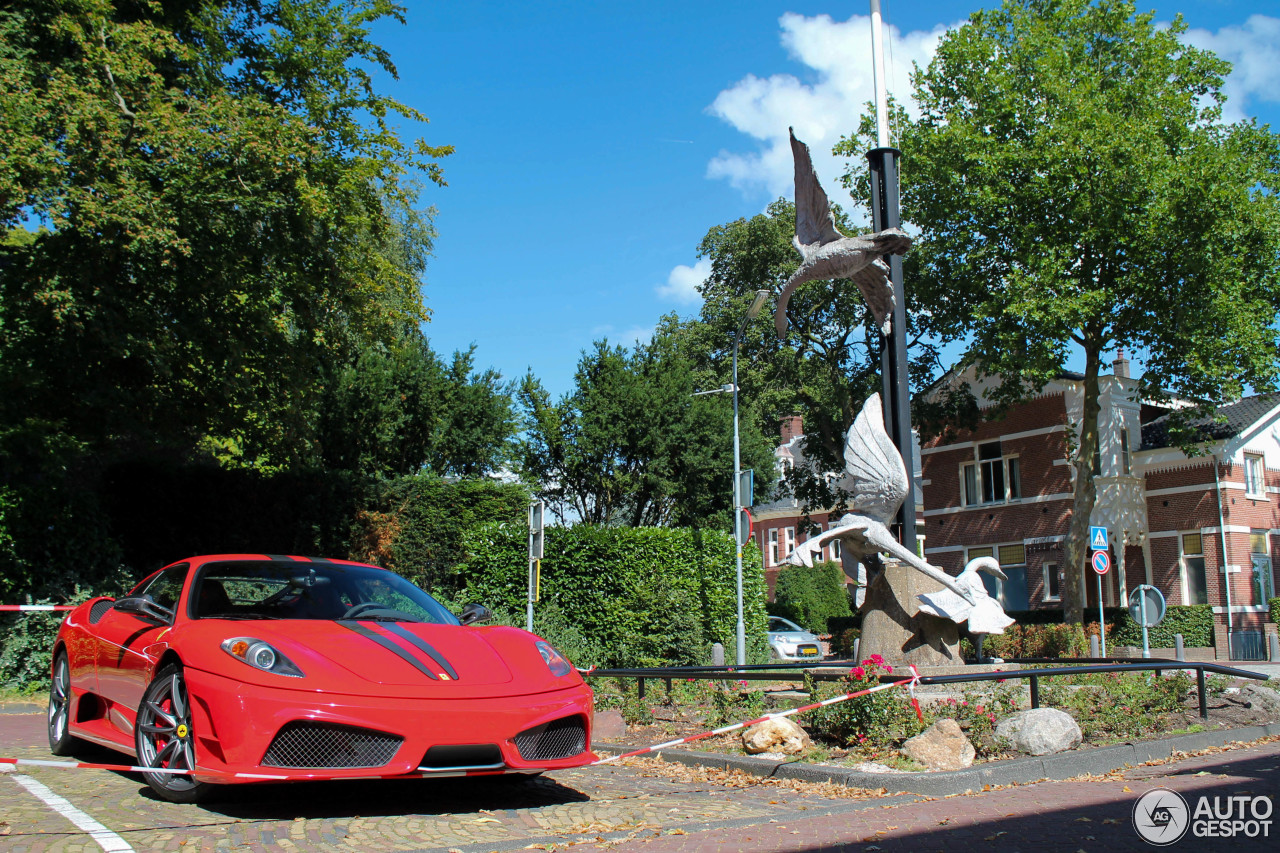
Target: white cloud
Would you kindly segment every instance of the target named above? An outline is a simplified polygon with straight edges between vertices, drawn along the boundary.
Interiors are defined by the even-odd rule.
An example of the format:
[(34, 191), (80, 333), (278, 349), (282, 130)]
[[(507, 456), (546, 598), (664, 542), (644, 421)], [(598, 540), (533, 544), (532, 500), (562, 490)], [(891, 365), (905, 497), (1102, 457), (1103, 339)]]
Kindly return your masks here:
[(685, 265), (678, 265), (670, 272), (667, 283), (656, 287), (656, 291), (659, 296), (686, 305), (701, 302), (701, 297), (697, 289), (711, 273), (711, 259), (703, 258), (692, 267)]
[[(841, 23), (824, 14), (811, 18), (789, 12), (780, 18), (781, 42), (791, 57), (813, 71), (813, 83), (788, 74), (776, 74), (764, 79), (751, 74), (719, 95), (707, 110), (761, 143), (756, 151), (747, 153), (720, 152), (708, 165), (707, 177), (726, 180), (749, 196), (764, 192), (770, 199), (792, 193), (794, 168), (786, 128), (794, 126), (797, 137), (809, 145), (817, 174), (832, 200), (848, 207), (848, 194), (837, 182), (845, 164), (830, 153), (841, 136), (854, 133), (863, 110), (874, 97), (871, 57), (870, 19), (858, 14)], [(902, 34), (896, 27), (886, 27), (885, 39), (888, 89), (909, 102), (909, 77), (913, 62), (927, 65), (947, 27), (941, 25), (931, 30)]]
[(1223, 119), (1227, 122), (1238, 121), (1250, 115), (1250, 103), (1258, 100), (1275, 102), (1280, 100), (1280, 18), (1254, 14), (1241, 25), (1227, 26), (1214, 33), (1201, 29), (1189, 29), (1182, 38), (1193, 46), (1210, 50), (1232, 63), (1233, 69), (1222, 88), (1228, 99), (1223, 110)]
[[(809, 82), (789, 74), (777, 74), (764, 78), (751, 74), (718, 95), (707, 110), (760, 143), (753, 152), (721, 152), (708, 163), (707, 177), (726, 180), (749, 197), (792, 196), (794, 168), (787, 135), (788, 126), (794, 127), (798, 137), (809, 145), (817, 174), (832, 201), (849, 208), (850, 198), (838, 181), (847, 164), (829, 153), (841, 136), (853, 133), (865, 108), (874, 99), (869, 16), (855, 15), (842, 23), (822, 14), (812, 18), (789, 12), (780, 18), (781, 42), (792, 59), (810, 69)], [(1194, 46), (1210, 49), (1234, 65), (1223, 89), (1228, 97), (1223, 118), (1229, 122), (1248, 116), (1251, 102), (1280, 100), (1280, 18), (1254, 14), (1241, 25), (1226, 26), (1215, 33), (1202, 29), (1189, 30), (1184, 39)], [(946, 31), (964, 24), (963, 20), (951, 25), (904, 33), (886, 24), (885, 37), (888, 88), (911, 112), (910, 77), (913, 62), (926, 67)]]

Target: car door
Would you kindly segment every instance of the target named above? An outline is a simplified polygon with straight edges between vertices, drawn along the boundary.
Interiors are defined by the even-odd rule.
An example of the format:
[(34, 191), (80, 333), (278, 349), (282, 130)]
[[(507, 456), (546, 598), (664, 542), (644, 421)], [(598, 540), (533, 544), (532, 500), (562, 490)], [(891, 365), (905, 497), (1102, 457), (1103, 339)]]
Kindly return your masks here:
[[(98, 649), (96, 654), (99, 694), (110, 703), (127, 710), (124, 719), (112, 717), (115, 724), (131, 730), (131, 722), (147, 684), (153, 661), (143, 653), (143, 649), (155, 642), (170, 626), (134, 614), (113, 609), (103, 615), (96, 627)], [(188, 564), (179, 564), (166, 569), (132, 592), (131, 595), (149, 594), (156, 603), (172, 611), (176, 610), (189, 568)]]

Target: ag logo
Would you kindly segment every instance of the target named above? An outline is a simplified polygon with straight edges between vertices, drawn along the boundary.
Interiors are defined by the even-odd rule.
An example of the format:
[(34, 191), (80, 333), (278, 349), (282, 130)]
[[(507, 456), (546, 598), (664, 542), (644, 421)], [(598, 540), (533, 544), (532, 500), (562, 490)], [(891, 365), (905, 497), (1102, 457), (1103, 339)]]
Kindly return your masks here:
[(1142, 839), (1154, 845), (1165, 846), (1179, 841), (1188, 830), (1190, 813), (1186, 802), (1177, 792), (1157, 787), (1138, 797), (1133, 809), (1132, 818), (1135, 829)]

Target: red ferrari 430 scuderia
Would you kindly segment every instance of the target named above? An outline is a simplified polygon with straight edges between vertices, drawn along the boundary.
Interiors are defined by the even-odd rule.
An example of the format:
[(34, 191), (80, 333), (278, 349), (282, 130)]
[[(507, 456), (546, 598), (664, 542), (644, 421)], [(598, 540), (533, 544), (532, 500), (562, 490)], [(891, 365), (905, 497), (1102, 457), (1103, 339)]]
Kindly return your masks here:
[(54, 646), (48, 728), (52, 752), (67, 755), (78, 738), (134, 755), (152, 789), (168, 800), (188, 802), (207, 796), (220, 784), (269, 780), (536, 773), (590, 764), (591, 692), (573, 666), (545, 640), (518, 628), (480, 625), (490, 615), (485, 608), (468, 604), (459, 618), (418, 587), (391, 571), (350, 561), (240, 554), (196, 557), (162, 568), (121, 599), (94, 598), (67, 614)]

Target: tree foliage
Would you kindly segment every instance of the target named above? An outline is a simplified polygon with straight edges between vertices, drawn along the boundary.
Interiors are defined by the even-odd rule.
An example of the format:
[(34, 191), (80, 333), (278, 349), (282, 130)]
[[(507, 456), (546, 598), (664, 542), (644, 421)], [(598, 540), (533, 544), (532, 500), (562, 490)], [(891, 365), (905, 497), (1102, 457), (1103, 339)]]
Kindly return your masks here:
[(849, 596), (845, 583), (845, 576), (839, 562), (816, 562), (813, 566), (788, 566), (779, 573), (775, 588), (774, 603), (771, 608), (773, 613), (788, 619), (813, 632), (822, 634), (829, 632), (828, 622), (832, 619), (848, 618), (852, 615)]
[(451, 149), (402, 142), (388, 124), (392, 117), (423, 117), (373, 89), (373, 71), (395, 72), (386, 53), (368, 39), (368, 24), (401, 11), (386, 0), (155, 0), (26, 0), (0, 10), (0, 129), (8, 142), (0, 155), (0, 227), (10, 231), (45, 225), (35, 235), (6, 240), (0, 252), (0, 427), (60, 431), (88, 448), (135, 441), (205, 446), (229, 461), (252, 465), (284, 465), (310, 457), (321, 364), (373, 341), (390, 341), (404, 322), (426, 318), (419, 285), (420, 264), (401, 239), (430, 226), (413, 207), (414, 185), (404, 180), (412, 168), (440, 183), (439, 159)]
[[(663, 319), (652, 340), (629, 350), (600, 341), (578, 361), (574, 390), (555, 403), (533, 376), (526, 377), (518, 394), (526, 417), (526, 443), (522, 467), (528, 479), (541, 484), (539, 492), (565, 515), (598, 525), (728, 527), (732, 526), (733, 416), (729, 395), (694, 395), (695, 391), (718, 387), (709, 375), (696, 369), (699, 329), (672, 316)], [(746, 420), (740, 425), (743, 467), (756, 470), (759, 494), (772, 484), (774, 464), (768, 440)]]
[[(1139, 391), (1146, 399), (1175, 395), (1202, 401), (1201, 412), (1240, 395), (1243, 389), (1270, 390), (1277, 376), (1276, 310), (1280, 302), (1280, 146), (1268, 127), (1251, 122), (1221, 123), (1222, 85), (1229, 63), (1179, 40), (1187, 28), (1180, 18), (1164, 29), (1126, 0), (1007, 0), (1000, 9), (975, 13), (967, 25), (945, 35), (931, 64), (912, 75), (919, 119), (896, 113), (898, 144), (903, 153), (902, 214), (921, 234), (909, 258), (916, 297), (930, 308), (920, 321), (943, 341), (968, 340), (968, 358), (1003, 380), (995, 395), (1002, 404), (1017, 402), (1059, 374), (1073, 344), (1085, 354), (1084, 423), (1072, 456), (1076, 482), (1063, 605), (1074, 622), (1080, 619), (1079, 587), (1088, 525), (1096, 494), (1091, 462), (1097, 444), (1098, 378), (1104, 350), (1120, 346), (1139, 352), (1146, 366)], [(867, 146), (872, 122), (865, 116), (859, 134), (841, 141), (836, 152), (852, 156)], [(845, 181), (854, 187), (866, 184), (861, 172), (852, 168)]]

